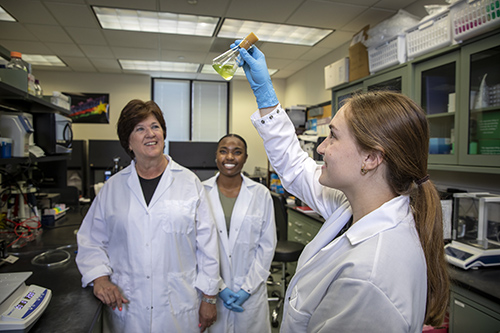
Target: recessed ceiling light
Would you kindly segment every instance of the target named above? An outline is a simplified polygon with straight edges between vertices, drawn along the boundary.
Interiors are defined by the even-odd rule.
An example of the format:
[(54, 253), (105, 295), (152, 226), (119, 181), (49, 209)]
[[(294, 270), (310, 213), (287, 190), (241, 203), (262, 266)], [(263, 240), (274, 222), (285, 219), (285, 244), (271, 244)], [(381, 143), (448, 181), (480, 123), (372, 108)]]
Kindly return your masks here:
[(5, 10), (1, 5), (0, 8), (0, 21), (3, 21), (16, 22), (16, 19), (13, 17), (8, 13)]
[(252, 32), (262, 41), (300, 45), (313, 46), (335, 30), (327, 29), (312, 28), (280, 24), (276, 24), (253, 21), (247, 21), (232, 19), (225, 19), (220, 30), (217, 35), (217, 37), (236, 39), (243, 38)]
[(67, 66), (64, 62), (63, 63), (59, 57), (51, 55), (40, 55), (26, 54), (22, 53), (22, 59), (32, 65), (52, 66), (59, 67), (67, 67)]
[(132, 70), (155, 71), (180, 72), (196, 73), (200, 65), (193, 63), (178, 62), (156, 61), (127, 60), (120, 59), (119, 62), (123, 70)]
[(101, 25), (105, 29), (150, 32), (189, 35), (205, 36), (212, 37), (219, 20), (218, 17), (201, 16), (162, 12), (147, 11), (141, 10), (123, 9), (99, 7), (92, 7)]

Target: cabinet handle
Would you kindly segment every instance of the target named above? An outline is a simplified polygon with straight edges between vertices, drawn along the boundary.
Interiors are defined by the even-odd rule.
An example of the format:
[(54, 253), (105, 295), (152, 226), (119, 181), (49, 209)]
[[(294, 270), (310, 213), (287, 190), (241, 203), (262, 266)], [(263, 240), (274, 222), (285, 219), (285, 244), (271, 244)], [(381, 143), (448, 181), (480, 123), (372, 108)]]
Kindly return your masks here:
[(295, 233), (299, 235), (302, 235), (304, 233), (300, 230), (296, 229), (294, 229)]
[(457, 300), (454, 300), (454, 303), (459, 306), (463, 308), (465, 308), (465, 304)]
[(296, 221), (295, 224), (296, 226), (302, 228), (303, 226), (303, 224), (299, 222)]

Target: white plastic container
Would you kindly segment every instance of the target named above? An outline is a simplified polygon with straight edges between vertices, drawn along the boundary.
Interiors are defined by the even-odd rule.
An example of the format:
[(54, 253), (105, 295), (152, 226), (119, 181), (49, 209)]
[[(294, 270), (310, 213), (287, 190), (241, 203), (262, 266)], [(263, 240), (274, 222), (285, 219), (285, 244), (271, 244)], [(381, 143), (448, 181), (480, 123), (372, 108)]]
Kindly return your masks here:
[(452, 44), (452, 40), (450, 14), (450, 9), (436, 14), (422, 22), (421, 22), (416, 26), (407, 30), (406, 35), (407, 57), (411, 59)]
[(480, 35), (488, 31), (494, 30), (495, 28), (500, 27), (500, 4), (498, 0), (466, 0), (456, 3), (455, 3), (450, 6), (452, 30), (454, 40), (461, 41)]
[(368, 48), (369, 66), (370, 73), (372, 74), (383, 69), (396, 65), (401, 64), (406, 62), (406, 54), (405, 35), (403, 34), (392, 37), (383, 43), (375, 47)]

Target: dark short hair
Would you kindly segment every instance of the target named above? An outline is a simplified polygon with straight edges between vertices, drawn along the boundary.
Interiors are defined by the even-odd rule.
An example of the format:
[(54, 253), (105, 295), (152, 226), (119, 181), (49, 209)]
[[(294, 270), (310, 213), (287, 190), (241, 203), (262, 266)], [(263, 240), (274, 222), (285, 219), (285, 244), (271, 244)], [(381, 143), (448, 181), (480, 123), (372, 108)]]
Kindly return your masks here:
[(245, 153), (247, 153), (248, 152), (247, 145), (246, 141), (240, 135), (232, 133), (230, 133), (225, 135), (218, 141), (218, 145), (216, 146), (219, 146), (220, 142), (224, 139), (228, 137), (234, 137), (242, 141), (244, 145), (245, 149)]
[(151, 115), (153, 115), (158, 121), (163, 131), (163, 138), (165, 141), (166, 135), (166, 124), (161, 110), (157, 104), (152, 100), (145, 102), (138, 99), (133, 99), (127, 103), (127, 105), (122, 110), (117, 125), (117, 132), (121, 146), (132, 159), (136, 158), (134, 152), (129, 149), (129, 139), (132, 132), (136, 125)]

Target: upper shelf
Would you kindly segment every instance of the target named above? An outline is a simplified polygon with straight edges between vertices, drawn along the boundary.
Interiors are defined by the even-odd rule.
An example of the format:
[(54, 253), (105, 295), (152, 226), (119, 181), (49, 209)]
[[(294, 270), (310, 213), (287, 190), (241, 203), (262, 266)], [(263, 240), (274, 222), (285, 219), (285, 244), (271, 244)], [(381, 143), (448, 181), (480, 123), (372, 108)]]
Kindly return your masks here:
[(31, 95), (24, 91), (3, 82), (0, 82), (0, 109), (33, 113), (59, 113), (65, 115), (69, 115), (70, 111), (55, 105), (41, 98)]

